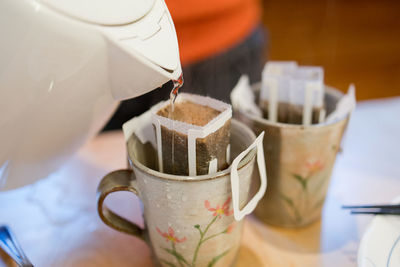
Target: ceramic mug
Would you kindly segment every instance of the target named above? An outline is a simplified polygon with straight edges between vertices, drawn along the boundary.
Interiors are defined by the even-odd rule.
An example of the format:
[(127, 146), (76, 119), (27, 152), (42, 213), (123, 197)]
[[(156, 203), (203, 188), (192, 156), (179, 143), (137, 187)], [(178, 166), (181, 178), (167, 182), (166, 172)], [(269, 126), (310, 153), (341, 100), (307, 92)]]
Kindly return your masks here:
[[(254, 212), (256, 216), (266, 223), (278, 226), (289, 227), (302, 227), (315, 221), (320, 217), (336, 156), (339, 149), (342, 136), (348, 122), (349, 115), (331, 123), (307, 126), (281, 123), (274, 123), (262, 118), (234, 109), (235, 117), (250, 127), (256, 134), (265, 131), (264, 146), (266, 164), (268, 177), (268, 189), (262, 200), (258, 204)], [(325, 105), (328, 115), (335, 109), (336, 104), (343, 95), (340, 91), (330, 88), (326, 88), (325, 97)], [(257, 97), (260, 87), (255, 85), (253, 89)]]
[[(115, 229), (135, 236), (144, 240), (151, 247), (154, 263), (163, 266), (230, 266), (234, 264), (239, 247), (242, 233), (243, 221), (235, 221), (233, 214), (230, 168), (213, 174), (198, 176), (179, 176), (161, 173), (156, 170), (157, 160), (157, 152), (149, 142), (143, 143), (133, 132), (127, 140), (127, 147), (130, 165), (133, 170), (119, 170), (106, 175), (99, 184), (97, 197), (98, 211), (101, 218), (106, 224)], [(125, 219), (108, 209), (103, 203), (108, 194), (118, 191), (129, 191), (137, 195), (143, 204), (143, 215), (146, 229), (142, 229), (135, 224)], [(258, 150), (250, 149), (243, 157), (237, 167), (239, 192), (239, 207), (243, 208), (249, 200), (249, 194), (256, 155)], [(231, 155), (235, 157), (255, 143), (256, 138), (254, 134), (248, 127), (237, 121), (232, 120), (231, 131)]]

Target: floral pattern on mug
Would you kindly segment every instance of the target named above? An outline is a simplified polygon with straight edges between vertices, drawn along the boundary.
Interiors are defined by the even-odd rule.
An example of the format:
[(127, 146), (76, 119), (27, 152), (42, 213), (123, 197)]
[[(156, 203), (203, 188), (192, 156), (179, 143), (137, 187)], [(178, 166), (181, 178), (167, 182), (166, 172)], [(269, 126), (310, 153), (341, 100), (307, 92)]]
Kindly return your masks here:
[(180, 243), (186, 241), (186, 237), (179, 239), (179, 238), (175, 236), (175, 232), (174, 232), (173, 228), (169, 227), (168, 229), (168, 233), (164, 232), (162, 232), (157, 226), (156, 228), (157, 232), (166, 239), (166, 242), (168, 242), (170, 241), (175, 244), (176, 243)]
[[(310, 181), (316, 179), (323, 170), (324, 170), (325, 166), (321, 160), (317, 159), (318, 160), (307, 160), (301, 169), (306, 171), (301, 174), (302, 172), (299, 171), (291, 173), (290, 176), (292, 178), (300, 185), (301, 189), (300, 193), (295, 200), (282, 193), (280, 195), (285, 203), (287, 204), (292, 211), (296, 222), (303, 222), (303, 215), (307, 214), (311, 210), (319, 207), (324, 203), (324, 199), (317, 201), (312, 207), (310, 203), (310, 199), (309, 185)], [(314, 189), (314, 193), (318, 192), (322, 187), (326, 181), (325, 177), (320, 177), (319, 182)]]
[[(204, 227), (202, 227), (198, 224), (194, 225), (194, 228), (198, 230), (200, 237), (193, 254), (192, 260), (188, 261), (181, 253), (176, 250), (176, 243), (180, 243), (186, 241), (186, 237), (180, 238), (176, 237), (173, 228), (169, 227), (168, 232), (162, 232), (157, 226), (156, 228), (157, 232), (163, 237), (165, 238), (167, 242), (171, 241), (171, 248), (163, 248), (163, 250), (173, 256), (177, 261), (180, 267), (196, 267), (197, 257), (200, 249), (203, 244), (209, 240), (217, 237), (222, 234), (230, 234), (235, 228), (235, 223), (230, 224), (227, 228), (220, 232), (211, 235), (207, 235), (208, 232), (212, 225), (218, 221), (223, 215), (227, 216), (231, 216), (233, 214), (233, 210), (230, 210), (231, 197), (227, 197), (229, 198), (221, 205), (217, 205), (213, 208), (208, 200), (205, 200), (204, 205), (207, 210), (213, 212), (213, 216), (208, 224)], [(207, 266), (210, 267), (214, 266), (218, 261), (228, 253), (230, 249), (228, 249), (220, 254), (213, 257), (210, 261)], [(176, 265), (169, 261), (161, 259), (162, 262), (171, 267), (176, 267)]]
[(221, 207), (218, 205), (214, 208), (212, 208), (210, 203), (207, 199), (205, 202), (205, 205), (206, 209), (212, 212), (214, 212), (213, 215), (214, 217), (217, 216), (221, 217), (222, 215), (229, 216), (233, 214), (233, 210), (229, 211), (229, 204), (231, 200), (231, 197), (229, 197), (224, 203)]
[(324, 166), (320, 160), (315, 160), (313, 161), (308, 161), (306, 164), (306, 168), (307, 168), (309, 172), (308, 176), (310, 176), (319, 171), (323, 169), (324, 167)]

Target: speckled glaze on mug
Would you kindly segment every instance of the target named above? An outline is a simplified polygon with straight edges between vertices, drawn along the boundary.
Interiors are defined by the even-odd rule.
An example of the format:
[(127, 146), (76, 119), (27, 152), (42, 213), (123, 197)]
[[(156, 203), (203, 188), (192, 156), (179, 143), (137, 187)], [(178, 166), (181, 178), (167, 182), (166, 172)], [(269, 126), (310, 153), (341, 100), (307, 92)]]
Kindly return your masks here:
[[(268, 180), (268, 187), (266, 193), (255, 209), (255, 215), (266, 223), (278, 226), (289, 227), (301, 227), (309, 224), (320, 218), (321, 213), (324, 202), (337, 152), (340, 148), (341, 139), (349, 118), (348, 116), (329, 124), (308, 126), (270, 122), (266, 120), (234, 109), (234, 116), (247, 125), (257, 134), (265, 130), (264, 149)], [(332, 88), (327, 88), (325, 95), (325, 106), (328, 114), (334, 110), (338, 101), (343, 94)], [(260, 87), (256, 85), (253, 88), (257, 96)]]
[[(146, 241), (152, 249), (154, 264), (160, 266), (230, 266), (234, 264), (240, 243), (242, 233), (243, 221), (235, 221), (231, 201), (231, 189), (229, 168), (214, 174), (198, 176), (178, 176), (161, 173), (156, 170), (157, 159), (155, 150), (150, 143), (143, 144), (133, 133), (127, 143), (129, 160), (132, 170), (119, 170), (111, 173), (104, 177), (98, 187), (98, 211), (101, 218), (106, 224), (120, 231), (134, 235)], [(145, 229), (140, 228), (109, 210), (103, 203), (107, 195), (116, 191), (129, 191), (137, 194), (143, 204), (143, 213), (145, 224)], [(253, 148), (240, 163), (238, 168), (240, 188), (239, 200), (241, 209), (247, 203), (250, 189), (256, 153)], [(231, 151), (233, 158), (252, 144), (256, 138), (254, 134), (248, 127), (237, 121), (232, 120), (231, 133)]]

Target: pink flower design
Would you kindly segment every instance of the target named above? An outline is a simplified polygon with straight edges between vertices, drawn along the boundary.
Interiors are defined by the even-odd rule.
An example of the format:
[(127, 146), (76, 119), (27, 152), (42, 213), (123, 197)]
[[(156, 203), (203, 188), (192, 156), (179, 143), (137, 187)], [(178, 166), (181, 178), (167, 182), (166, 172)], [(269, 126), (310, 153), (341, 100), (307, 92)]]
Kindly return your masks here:
[(310, 174), (312, 174), (319, 171), (323, 169), (324, 166), (323, 165), (320, 160), (316, 160), (314, 161), (310, 161), (306, 163), (306, 166)]
[(175, 244), (176, 243), (180, 243), (186, 241), (186, 237), (179, 239), (179, 238), (175, 236), (175, 234), (174, 230), (170, 227), (168, 229), (168, 233), (164, 232), (162, 232), (157, 226), (156, 229), (159, 234), (166, 239), (166, 242), (168, 242), (170, 241)]
[(235, 224), (234, 223), (230, 225), (229, 225), (226, 230), (227, 235), (228, 234), (231, 233), (234, 229), (235, 228)]
[(224, 213), (225, 216), (231, 216), (229, 215), (233, 214), (233, 210), (228, 211), (230, 210), (229, 209), (231, 197), (229, 197), (224, 203), (222, 206), (218, 205), (215, 208), (211, 207), (210, 203), (207, 199), (205, 202), (205, 208), (210, 211), (213, 212), (214, 212), (213, 215), (214, 217), (217, 216), (221, 217)]

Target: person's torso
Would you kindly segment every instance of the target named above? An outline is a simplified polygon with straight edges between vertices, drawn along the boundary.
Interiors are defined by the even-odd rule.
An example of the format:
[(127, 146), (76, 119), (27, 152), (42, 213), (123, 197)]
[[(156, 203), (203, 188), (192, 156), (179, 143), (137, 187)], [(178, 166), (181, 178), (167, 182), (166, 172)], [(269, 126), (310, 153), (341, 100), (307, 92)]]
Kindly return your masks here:
[(181, 60), (183, 65), (191, 64), (197, 61), (205, 59), (230, 48), (241, 41), (259, 24), (261, 9), (260, 4), (258, 0), (166, 0), (167, 5), (171, 13), (176, 29), (179, 43)]

